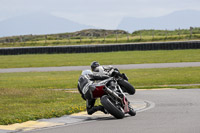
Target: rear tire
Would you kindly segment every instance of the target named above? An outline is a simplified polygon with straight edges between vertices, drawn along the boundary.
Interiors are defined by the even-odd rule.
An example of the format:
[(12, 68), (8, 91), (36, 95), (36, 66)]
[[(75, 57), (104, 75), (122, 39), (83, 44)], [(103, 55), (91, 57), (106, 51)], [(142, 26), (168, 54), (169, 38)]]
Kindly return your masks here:
[(105, 95), (101, 98), (101, 102), (104, 107), (109, 113), (115, 117), (115, 118), (120, 119), (124, 118), (124, 112), (122, 112), (119, 108), (115, 107), (117, 106), (113, 104), (110, 100), (107, 95)]

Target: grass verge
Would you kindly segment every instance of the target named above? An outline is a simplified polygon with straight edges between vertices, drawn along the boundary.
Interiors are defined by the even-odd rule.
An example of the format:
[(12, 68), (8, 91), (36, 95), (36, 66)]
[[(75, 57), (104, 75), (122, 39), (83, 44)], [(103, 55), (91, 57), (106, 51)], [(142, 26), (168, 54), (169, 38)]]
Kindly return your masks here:
[(27, 39), (22, 42), (21, 41), (20, 37), (6, 38), (0, 38), (0, 47), (15, 47), (40, 46), (52, 46), (71, 45), (83, 45), (88, 44), (86, 45), (101, 44), (125, 43), (144, 42), (150, 42), (177, 41), (200, 40), (200, 34), (198, 33), (193, 34), (191, 37), (190, 32), (189, 30), (188, 33), (182, 35), (178, 35), (176, 32), (174, 35), (174, 33), (166, 35), (166, 31), (165, 31), (162, 33), (158, 33), (153, 36), (152, 35), (153, 32), (151, 30), (149, 33), (145, 33), (145, 31), (142, 32), (138, 31), (138, 32), (131, 34), (127, 35), (119, 34), (118, 35), (117, 39), (115, 34), (108, 36), (104, 39), (104, 37), (93, 37), (95, 38), (87, 37), (81, 37), (81, 40), (79, 35), (79, 37), (71, 38), (69, 41), (69, 38), (61, 38), (59, 39), (54, 37), (54, 38), (49, 37), (45, 39), (44, 37), (39, 39), (39, 38), (35, 40), (33, 37), (29, 36)]
[(116, 52), (96, 53), (92, 53), (70, 54), (47, 54), (25, 55), (12, 55), (0, 56), (0, 68), (13, 68), (34, 67), (41, 67), (60, 66), (72, 66), (91, 65), (87, 63), (89, 63), (93, 61), (98, 59), (98, 61), (102, 64), (106, 65), (121, 64), (133, 64), (154, 63), (161, 63), (182, 62), (196, 62), (200, 61), (200, 49), (195, 49), (191, 50), (170, 50), (144, 51), (136, 51)]
[[(66, 93), (65, 90), (54, 90), (57, 89), (72, 88), (76, 88), (78, 78), (80, 74), (80, 71), (74, 71), (72, 72), (43, 72), (21, 73), (4, 73), (0, 75), (0, 124), (7, 124), (18, 123), (30, 120), (36, 120), (41, 118), (45, 118), (58, 117), (66, 114), (70, 114), (75, 112), (79, 112), (85, 110), (85, 101), (82, 100), (79, 94), (73, 93)], [(200, 76), (200, 67), (189, 67), (187, 68), (171, 68), (149, 69), (122, 70), (122, 72), (126, 73), (130, 80), (128, 81), (137, 88), (160, 88), (165, 87), (159, 85), (165, 85), (165, 86), (173, 84), (179, 88), (185, 88), (177, 84), (200, 84), (199, 78)], [(199, 85), (189, 86), (186, 88), (195, 88), (200, 87)]]
[(11, 89), (1, 89), (0, 96), (1, 99), (0, 104), (0, 125), (4, 125), (16, 123), (19, 123), (31, 120), (35, 120), (43, 118), (46, 118), (59, 117), (66, 114), (71, 114), (77, 112), (79, 112), (85, 110), (85, 102), (81, 99), (79, 94), (67, 93), (62, 92), (64, 91), (56, 91), (44, 89), (18, 89), (15, 88)]

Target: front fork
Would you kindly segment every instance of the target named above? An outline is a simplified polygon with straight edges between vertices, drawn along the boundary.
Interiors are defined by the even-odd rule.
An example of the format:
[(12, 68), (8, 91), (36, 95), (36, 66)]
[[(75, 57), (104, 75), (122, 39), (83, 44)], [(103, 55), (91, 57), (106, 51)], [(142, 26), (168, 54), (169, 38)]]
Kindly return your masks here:
[(129, 111), (129, 103), (125, 96), (123, 98), (124, 110), (125, 113), (129, 113), (130, 109)]
[(129, 113), (130, 109), (130, 104), (129, 106), (130, 103), (126, 97), (125, 93), (123, 92), (120, 86), (118, 86), (118, 87), (120, 91), (123, 96), (123, 101), (122, 102), (124, 107), (124, 111), (125, 113)]
[(118, 86), (118, 88), (120, 91), (123, 97), (122, 99), (118, 94), (107, 87), (104, 88), (104, 91), (111, 95), (120, 100), (123, 106), (123, 109), (125, 113), (129, 113), (130, 109), (129, 108), (129, 102), (126, 97), (120, 86)]

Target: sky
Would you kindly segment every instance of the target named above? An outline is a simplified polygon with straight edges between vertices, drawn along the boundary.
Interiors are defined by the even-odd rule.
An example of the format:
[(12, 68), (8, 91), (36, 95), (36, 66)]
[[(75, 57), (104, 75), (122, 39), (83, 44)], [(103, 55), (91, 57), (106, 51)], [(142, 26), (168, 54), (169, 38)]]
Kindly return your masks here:
[(49, 13), (53, 15), (71, 20), (79, 23), (93, 26), (99, 28), (111, 29), (115, 29), (124, 17), (134, 17), (139, 18), (156, 17), (163, 16), (171, 13), (175, 11), (186, 10), (200, 10), (200, 0), (0, 0), (0, 21), (10, 18), (26, 14), (37, 12), (44, 12)]

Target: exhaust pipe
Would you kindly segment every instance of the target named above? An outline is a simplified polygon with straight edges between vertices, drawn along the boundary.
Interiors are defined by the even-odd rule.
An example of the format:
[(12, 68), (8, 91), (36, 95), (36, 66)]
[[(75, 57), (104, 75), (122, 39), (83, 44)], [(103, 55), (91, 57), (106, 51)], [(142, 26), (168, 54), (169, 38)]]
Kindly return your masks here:
[(113, 91), (109, 88), (105, 86), (105, 90), (104, 88), (105, 92), (106, 92), (111, 95), (120, 100), (122, 101), (124, 100), (120, 97)]

